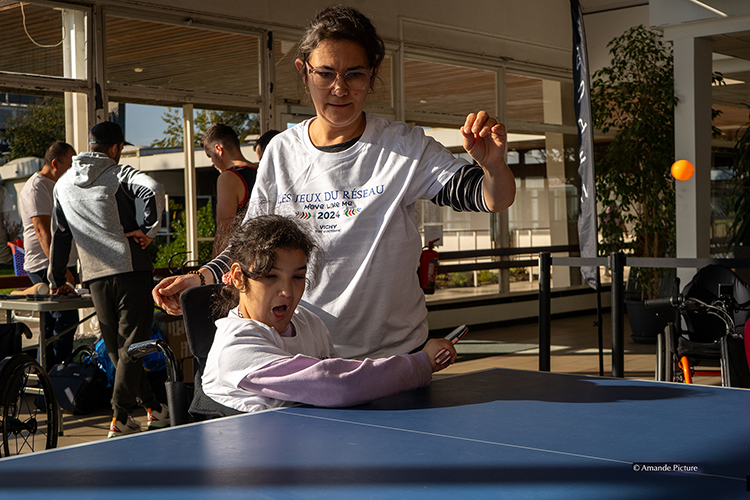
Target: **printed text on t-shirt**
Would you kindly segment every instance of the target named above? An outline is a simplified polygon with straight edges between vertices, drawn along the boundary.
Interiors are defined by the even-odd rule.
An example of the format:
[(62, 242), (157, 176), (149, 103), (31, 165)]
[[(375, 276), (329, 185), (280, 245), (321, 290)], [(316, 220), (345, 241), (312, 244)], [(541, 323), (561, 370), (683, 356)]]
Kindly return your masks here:
[(344, 190), (336, 190), (308, 193), (285, 193), (280, 196), (279, 204), (291, 203), (303, 205), (295, 213), (298, 218), (309, 220), (316, 220), (316, 229), (320, 232), (328, 233), (341, 231), (339, 224), (340, 220), (354, 217), (362, 211), (362, 207), (357, 207), (353, 200), (363, 200), (370, 197), (384, 194), (384, 184), (376, 187)]

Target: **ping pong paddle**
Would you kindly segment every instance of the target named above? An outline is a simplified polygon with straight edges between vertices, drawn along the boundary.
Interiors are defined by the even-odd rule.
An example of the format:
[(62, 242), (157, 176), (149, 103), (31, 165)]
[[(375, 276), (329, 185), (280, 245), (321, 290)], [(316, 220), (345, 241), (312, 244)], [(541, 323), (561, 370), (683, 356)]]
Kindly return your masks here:
[[(465, 325), (461, 325), (455, 329), (444, 338), (450, 341), (455, 345), (468, 331), (468, 327)], [(439, 365), (443, 364), (451, 355), (447, 349), (443, 349), (438, 352), (435, 358), (436, 363)]]

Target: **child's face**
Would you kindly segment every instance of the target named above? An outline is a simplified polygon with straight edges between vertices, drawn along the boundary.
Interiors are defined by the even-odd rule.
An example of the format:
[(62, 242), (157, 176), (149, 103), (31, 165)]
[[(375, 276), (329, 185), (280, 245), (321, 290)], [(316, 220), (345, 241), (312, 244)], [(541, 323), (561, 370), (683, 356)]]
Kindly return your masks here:
[[(240, 293), (240, 299), (239, 308), (242, 313), (243, 317), (253, 319), (274, 328), (277, 332), (281, 332), (287, 327), (304, 292), (306, 283), (307, 257), (302, 250), (278, 249), (276, 253), (276, 261), (270, 273), (255, 280), (248, 280), (248, 285), (246, 290)], [(232, 277), (241, 277), (240, 265), (235, 263), (232, 267)]]

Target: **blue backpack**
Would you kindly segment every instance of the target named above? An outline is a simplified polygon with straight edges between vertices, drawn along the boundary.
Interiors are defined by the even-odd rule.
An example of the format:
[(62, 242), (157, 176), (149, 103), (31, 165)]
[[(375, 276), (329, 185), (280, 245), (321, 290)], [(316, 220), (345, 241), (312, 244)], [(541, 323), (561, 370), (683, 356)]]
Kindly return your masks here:
[[(105, 346), (102, 338), (95, 343), (95, 349), (98, 355), (96, 359), (98, 365), (107, 374), (107, 388), (112, 387), (115, 379), (115, 368)], [(144, 356), (144, 368), (146, 372), (157, 372), (166, 369), (166, 363), (163, 355), (158, 352)], [(163, 338), (161, 334), (154, 323), (152, 323), (152, 330), (151, 339), (159, 339)]]

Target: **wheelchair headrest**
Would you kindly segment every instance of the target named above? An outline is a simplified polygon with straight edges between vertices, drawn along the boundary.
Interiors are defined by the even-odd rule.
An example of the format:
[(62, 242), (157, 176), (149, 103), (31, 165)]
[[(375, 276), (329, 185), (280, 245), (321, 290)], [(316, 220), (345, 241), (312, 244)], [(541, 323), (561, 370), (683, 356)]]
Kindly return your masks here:
[[(699, 270), (693, 278), (683, 289), (683, 294), (688, 297), (698, 299), (705, 302), (710, 303), (719, 298), (719, 285), (731, 285), (735, 301), (740, 304), (750, 301), (750, 287), (745, 283), (730, 269), (720, 265), (712, 264)], [(724, 335), (725, 326), (721, 320), (711, 315), (701, 314), (691, 311), (683, 315), (689, 332), (690, 339), (699, 342), (710, 342)], [(736, 332), (740, 333), (744, 331), (744, 326), (750, 316), (750, 311), (740, 311), (733, 313)]]
[(188, 289), (179, 296), (183, 312), (184, 325), (188, 344), (192, 353), (202, 361), (206, 359), (214, 338), (216, 330), (215, 321), (220, 317), (213, 312), (214, 294), (221, 288), (221, 284), (212, 284)]

